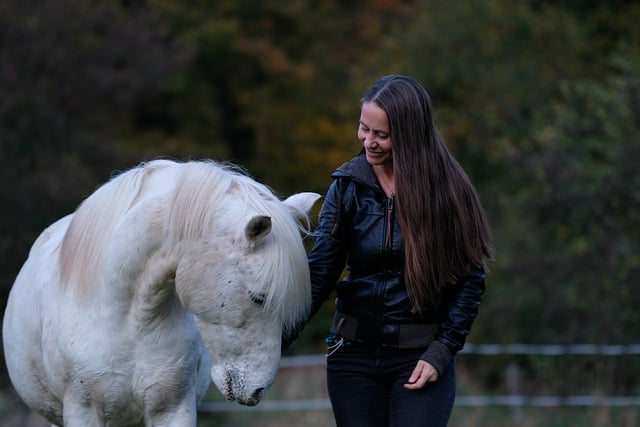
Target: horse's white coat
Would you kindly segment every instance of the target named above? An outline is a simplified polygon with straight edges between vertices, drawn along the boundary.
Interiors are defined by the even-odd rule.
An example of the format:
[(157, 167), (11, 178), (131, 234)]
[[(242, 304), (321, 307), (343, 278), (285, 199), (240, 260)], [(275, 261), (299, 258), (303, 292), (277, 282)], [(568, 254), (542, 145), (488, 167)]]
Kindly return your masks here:
[(272, 383), (279, 365), (281, 332), (307, 314), (310, 296), (306, 257), (297, 220), (305, 217), (319, 196), (313, 193), (299, 193), (281, 203), (269, 189), (243, 175), (228, 170), (213, 162), (187, 162), (153, 161), (118, 176), (89, 196), (76, 212), (53, 223), (37, 239), (11, 291), (3, 322), (3, 339), (6, 361), (12, 383), (24, 401), (54, 424), (69, 426), (196, 426), (196, 405), (212, 381), (228, 399), (254, 406)]

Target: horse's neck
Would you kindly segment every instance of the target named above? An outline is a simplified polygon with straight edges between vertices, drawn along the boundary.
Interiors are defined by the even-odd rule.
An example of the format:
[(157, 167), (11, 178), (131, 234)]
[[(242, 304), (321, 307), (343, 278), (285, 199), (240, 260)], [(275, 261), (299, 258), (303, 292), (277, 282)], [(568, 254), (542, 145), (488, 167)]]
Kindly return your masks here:
[(161, 315), (164, 311), (177, 309), (179, 306), (175, 292), (175, 275), (177, 264), (177, 259), (173, 251), (160, 249), (149, 258), (135, 286), (136, 286), (130, 309), (130, 314), (135, 322), (141, 326), (150, 325), (157, 321), (166, 317)]

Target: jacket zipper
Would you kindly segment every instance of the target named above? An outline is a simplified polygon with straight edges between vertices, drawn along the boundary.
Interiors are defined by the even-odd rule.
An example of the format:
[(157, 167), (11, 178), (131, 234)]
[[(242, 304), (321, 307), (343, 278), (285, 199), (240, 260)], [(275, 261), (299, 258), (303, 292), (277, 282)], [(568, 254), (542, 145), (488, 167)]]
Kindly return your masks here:
[(387, 226), (386, 233), (385, 248), (389, 250), (392, 249), (393, 243), (393, 226), (394, 196), (393, 194), (387, 198), (386, 205), (386, 218)]
[[(373, 325), (373, 330), (378, 332), (374, 334), (375, 352), (377, 357), (381, 357), (381, 351), (383, 343), (381, 334), (384, 323), (383, 310), (381, 309), (385, 284), (387, 278), (385, 274), (385, 277), (380, 278), (376, 284), (374, 298), (374, 312), (379, 314), (374, 317)], [(391, 250), (393, 246), (393, 224), (394, 196), (392, 195), (386, 199), (385, 215), (386, 221), (385, 250)]]

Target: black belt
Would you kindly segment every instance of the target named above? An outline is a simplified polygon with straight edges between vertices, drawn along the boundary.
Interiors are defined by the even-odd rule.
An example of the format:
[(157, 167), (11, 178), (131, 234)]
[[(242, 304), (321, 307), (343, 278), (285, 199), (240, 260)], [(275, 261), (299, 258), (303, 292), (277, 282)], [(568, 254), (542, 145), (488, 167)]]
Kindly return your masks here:
[(375, 334), (379, 334), (382, 346), (389, 346), (401, 348), (419, 348), (428, 346), (434, 339), (439, 329), (439, 325), (435, 324), (412, 323), (408, 324), (396, 323), (384, 323), (380, 331), (372, 331), (370, 322), (366, 322), (356, 317), (336, 311), (331, 329), (331, 333), (343, 338), (364, 343), (373, 343)]

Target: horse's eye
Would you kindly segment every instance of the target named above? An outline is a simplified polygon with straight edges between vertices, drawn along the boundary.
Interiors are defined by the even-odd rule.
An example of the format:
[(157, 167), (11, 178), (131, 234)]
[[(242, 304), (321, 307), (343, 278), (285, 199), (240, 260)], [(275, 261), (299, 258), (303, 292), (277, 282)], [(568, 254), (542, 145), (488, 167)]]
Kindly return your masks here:
[(252, 302), (258, 305), (263, 305), (265, 300), (266, 296), (264, 293), (260, 293), (251, 291), (249, 293), (250, 298)]

